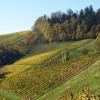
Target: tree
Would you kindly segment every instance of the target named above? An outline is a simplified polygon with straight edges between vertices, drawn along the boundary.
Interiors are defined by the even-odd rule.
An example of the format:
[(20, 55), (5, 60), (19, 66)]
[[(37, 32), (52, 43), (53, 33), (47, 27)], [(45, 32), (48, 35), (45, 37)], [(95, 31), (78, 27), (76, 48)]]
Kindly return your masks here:
[(96, 18), (97, 24), (100, 24), (100, 8), (99, 8), (96, 13)]
[(47, 18), (44, 16), (37, 19), (39, 20), (36, 21), (34, 29), (37, 30), (38, 30), (38, 32), (42, 33), (44, 36), (47, 42), (48, 41), (51, 42), (49, 41), (54, 41), (54, 37), (56, 37), (54, 35), (56, 34), (53, 34), (53, 30), (51, 25), (47, 22)]
[(100, 32), (100, 24), (97, 24), (95, 30), (97, 36)]
[(81, 11), (79, 13), (79, 19), (82, 20), (83, 20), (84, 16), (84, 10), (82, 8)]
[(83, 31), (81, 25), (77, 25), (76, 34), (75, 40), (76, 39), (77, 40), (82, 39), (83, 33)]
[(96, 32), (96, 25), (93, 25), (90, 32), (93, 34), (93, 38), (96, 38), (97, 37)]
[(90, 30), (93, 24), (94, 26), (95, 22), (94, 20), (96, 20), (95, 15), (95, 13), (93, 8), (90, 4), (90, 7), (86, 7), (84, 11), (85, 12), (84, 16), (85, 14), (85, 21), (87, 25), (87, 30), (90, 31)]
[(47, 24), (45, 27), (44, 34), (45, 39), (50, 42), (54, 42), (56, 39), (56, 37), (54, 33), (54, 30), (53, 30), (51, 25)]
[(60, 34), (59, 32), (58, 39), (59, 37), (59, 41), (65, 41), (67, 36), (65, 32), (61, 32)]
[(55, 12), (51, 14), (51, 21), (50, 22), (51, 24), (60, 23), (62, 22), (62, 12), (58, 11), (59, 12)]
[(68, 9), (67, 12), (68, 19), (70, 19), (72, 17), (73, 13), (74, 12), (70, 9)]
[(53, 25), (53, 29), (55, 34), (56, 40), (56, 41), (59, 40), (59, 36), (61, 35), (58, 35), (62, 33), (62, 28), (61, 24), (57, 23)]
[[(70, 40), (74, 40), (75, 38), (75, 33), (77, 21), (73, 16), (70, 20), (67, 20), (62, 24), (63, 30), (66, 34), (67, 36), (66, 38), (69, 40), (70, 38)], [(68, 36), (69, 35), (69, 38)]]
[(77, 24), (77, 21), (73, 16), (70, 20), (70, 25), (72, 37), (72, 40), (76, 40), (75, 39), (76, 32), (75, 32)]

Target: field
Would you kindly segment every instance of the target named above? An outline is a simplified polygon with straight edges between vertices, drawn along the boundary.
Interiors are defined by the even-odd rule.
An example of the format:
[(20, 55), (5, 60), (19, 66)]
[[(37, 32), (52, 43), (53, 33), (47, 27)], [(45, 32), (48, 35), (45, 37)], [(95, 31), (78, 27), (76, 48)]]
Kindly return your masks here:
[(99, 85), (100, 81), (100, 60), (98, 60), (98, 61), (89, 66), (88, 67), (88, 68), (83, 71), (69, 80), (65, 82), (63, 82), (65, 83), (61, 85), (45, 94), (38, 99), (39, 100), (55, 100), (59, 98), (60, 97), (61, 97), (65, 100), (64, 98), (66, 95), (67, 90), (71, 91), (74, 95), (75, 93), (75, 98), (80, 95), (80, 91), (82, 90), (82, 87), (86, 85), (89, 86), (90, 90), (91, 88), (92, 93), (96, 95), (96, 96), (99, 95), (100, 95), (100, 83)]
[(72, 62), (72, 61), (67, 63), (67, 62), (63, 64), (64, 63), (60, 64), (57, 64), (54, 68), (54, 66), (47, 67), (34, 69), (34, 68), (20, 74), (15, 76), (16, 77), (11, 77), (7, 79), (4, 80), (1, 84), (1, 88), (4, 89), (8, 90), (15, 93), (16, 95), (20, 95), (21, 97), (29, 99), (29, 98), (34, 99), (36, 99), (50, 90), (55, 88), (63, 83), (80, 72), (88, 67), (88, 65), (90, 65), (98, 59), (99, 55), (94, 53), (95, 54), (91, 54), (83, 58), (83, 57)]
[[(79, 94), (81, 89), (84, 85), (88, 85), (96, 96), (100, 93), (99, 89), (100, 87), (100, 73), (99, 75), (100, 67), (99, 69), (100, 63), (100, 55), (99, 53), (95, 51), (95, 40), (93, 39), (87, 39), (78, 41), (55, 43), (46, 44), (48, 43), (33, 45), (35, 44), (28, 45), (23, 42), (29, 31), (25, 32), (17, 33), (13, 35), (2, 36), (1, 35), (0, 40), (4, 46), (6, 43), (9, 47), (14, 46), (12, 47), (16, 48), (25, 54), (25, 56), (19, 60), (12, 64), (4, 66), (0, 69), (0, 75), (5, 74), (0, 80), (0, 100), (51, 100), (56, 100), (60, 97), (64, 97), (64, 94), (65, 96), (67, 90), (71, 90), (74, 95), (75, 93), (75, 99)], [(88, 49), (88, 53), (85, 55), (81, 54), (83, 49)], [(12, 41), (16, 41), (14, 42), (12, 44)]]

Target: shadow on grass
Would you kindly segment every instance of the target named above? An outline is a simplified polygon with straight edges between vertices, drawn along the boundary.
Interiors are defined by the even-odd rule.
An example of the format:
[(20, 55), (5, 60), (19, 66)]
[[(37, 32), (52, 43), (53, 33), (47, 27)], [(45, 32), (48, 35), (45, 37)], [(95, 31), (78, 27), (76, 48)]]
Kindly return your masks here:
[(0, 79), (5, 78), (5, 75), (9, 74), (11, 72), (6, 72), (1, 74), (0, 72)]

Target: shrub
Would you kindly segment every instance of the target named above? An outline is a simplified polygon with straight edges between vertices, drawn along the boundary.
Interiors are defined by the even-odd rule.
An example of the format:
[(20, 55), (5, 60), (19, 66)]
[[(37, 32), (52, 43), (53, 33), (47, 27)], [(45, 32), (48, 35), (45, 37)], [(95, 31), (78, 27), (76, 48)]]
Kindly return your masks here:
[(81, 52), (83, 55), (87, 55), (89, 51), (89, 50), (85, 48), (81, 50)]

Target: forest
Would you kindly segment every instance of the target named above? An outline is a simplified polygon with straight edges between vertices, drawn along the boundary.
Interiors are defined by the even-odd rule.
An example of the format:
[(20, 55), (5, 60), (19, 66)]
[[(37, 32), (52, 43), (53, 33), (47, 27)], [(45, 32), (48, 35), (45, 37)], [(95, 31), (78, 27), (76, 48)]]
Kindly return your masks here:
[(96, 38), (98, 34), (100, 31), (100, 7), (99, 9), (95, 11), (93, 7), (92, 6), (91, 4), (90, 6), (85, 8), (86, 9), (80, 9), (82, 10), (78, 11), (75, 12), (70, 9), (68, 9), (66, 13), (59, 11), (53, 13), (49, 16), (45, 15), (38, 18), (32, 28), (33, 32), (30, 34), (26, 40), (27, 40), (27, 43), (33, 43), (37, 41), (38, 40), (40, 40), (42, 42), (56, 42), (69, 41), (85, 39)]

